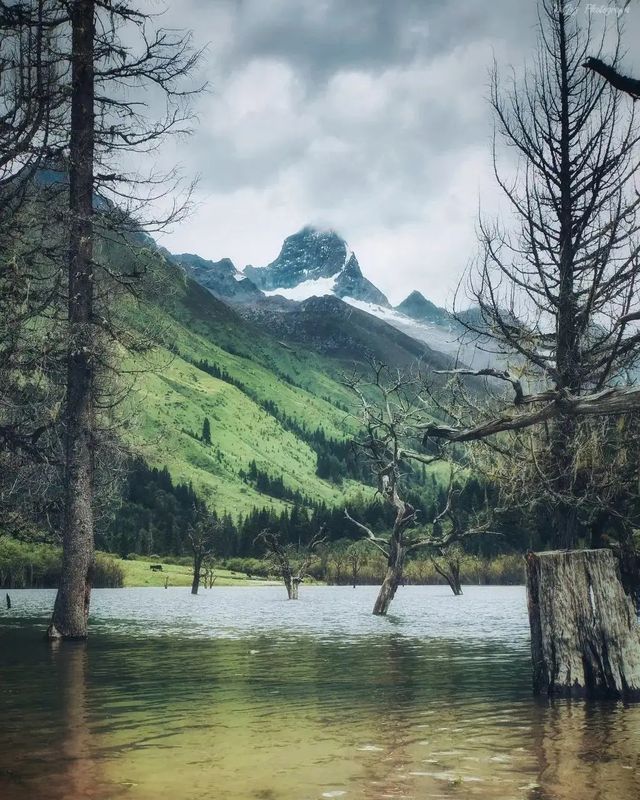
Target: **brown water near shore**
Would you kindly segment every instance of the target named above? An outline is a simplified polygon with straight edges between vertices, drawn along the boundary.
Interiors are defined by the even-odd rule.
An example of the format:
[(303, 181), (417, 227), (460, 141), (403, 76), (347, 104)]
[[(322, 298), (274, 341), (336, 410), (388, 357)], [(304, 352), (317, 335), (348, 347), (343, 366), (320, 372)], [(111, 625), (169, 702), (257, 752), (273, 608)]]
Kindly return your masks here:
[(187, 590), (106, 590), (95, 593), (92, 637), (88, 644), (63, 644), (53, 649), (39, 636), (52, 598), (48, 592), (14, 592), (13, 614), (0, 616), (0, 799), (5, 800), (166, 800), (214, 799), (303, 800), (318, 798), (480, 798), (484, 800), (636, 800), (640, 795), (640, 706), (535, 701), (530, 694), (527, 632), (523, 590), (518, 587), (474, 587), (456, 599), (441, 587), (409, 587), (400, 591), (393, 615), (385, 621), (369, 615), (374, 588), (308, 587), (298, 604), (283, 600), (280, 588), (214, 589), (192, 599)]

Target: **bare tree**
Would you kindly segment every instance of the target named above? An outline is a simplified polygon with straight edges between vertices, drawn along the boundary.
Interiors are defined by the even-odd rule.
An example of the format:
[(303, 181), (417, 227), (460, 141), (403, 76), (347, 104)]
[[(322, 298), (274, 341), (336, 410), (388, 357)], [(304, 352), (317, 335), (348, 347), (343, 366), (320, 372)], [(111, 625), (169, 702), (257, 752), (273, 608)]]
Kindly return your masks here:
[(65, 521), (63, 537), (63, 561), (61, 579), (49, 632), (51, 638), (81, 638), (87, 630), (94, 551), (93, 520), (93, 475), (94, 469), (93, 438), (94, 420), (93, 391), (95, 342), (92, 328), (93, 314), (93, 250), (94, 96), (95, 3), (91, 0), (74, 2), (71, 10), (72, 84), (69, 172), (69, 204), (70, 218), (68, 262), (69, 322), (67, 361), (67, 390), (65, 414)]
[[(521, 503), (536, 505), (551, 521), (553, 543), (567, 550), (575, 548), (605, 497), (615, 498), (611, 474), (606, 472), (607, 455), (630, 447), (623, 432), (633, 422), (617, 416), (640, 411), (640, 389), (627, 383), (640, 358), (640, 319), (638, 219), (640, 200), (635, 184), (639, 138), (633, 107), (592, 69), (584, 69), (590, 49), (600, 64), (604, 40), (595, 41), (589, 15), (572, 14), (566, 0), (541, 0), (539, 46), (535, 67), (505, 89), (495, 72), (491, 91), (498, 136), (520, 158), (515, 178), (502, 169), (494, 146), (495, 173), (518, 227), (507, 232), (497, 223), (481, 222), (482, 255), (469, 277), (470, 296), (479, 307), (480, 321), (467, 318), (464, 324), (505, 362), (505, 367), (481, 371), (492, 381), (490, 402), (481, 404), (461, 387), (465, 375), (481, 373), (459, 369), (453, 379), (458, 397), (467, 400), (452, 410), (451, 425), (426, 425), (425, 441), (486, 442), (491, 451), (509, 461)], [(603, 550), (529, 555), (527, 565), (535, 689), (548, 693), (595, 693), (630, 696), (640, 691), (640, 648), (631, 606), (620, 587), (611, 554)], [(511, 388), (513, 400), (494, 389), (498, 382)], [(619, 48), (609, 58), (615, 71), (619, 61)], [(626, 513), (612, 502), (613, 519)]]
[(347, 567), (349, 563), (348, 546), (347, 542), (343, 540), (339, 540), (331, 543), (329, 550), (329, 562), (332, 568), (332, 581), (339, 585), (344, 581)]
[(216, 539), (220, 530), (220, 525), (215, 515), (205, 510), (200, 510), (195, 523), (188, 531), (188, 537), (193, 556), (193, 576), (191, 594), (197, 595), (199, 589), (203, 567), (205, 571), (205, 586), (208, 581), (212, 586), (213, 580), (213, 565), (211, 561), (215, 548)]
[(484, 534), (500, 535), (494, 524), (494, 509), (491, 509), (486, 495), (480, 508), (464, 509), (461, 500), (464, 488), (456, 482), (456, 469), (451, 467), (445, 506), (437, 514), (431, 524), (431, 543), (428, 549), (428, 556), (435, 569), (447, 582), (456, 597), (463, 594), (460, 576), (461, 565), (464, 552), (462, 546), (465, 540)]
[(533, 482), (541, 485), (541, 502), (548, 496), (547, 511), (552, 516), (555, 541), (563, 547), (574, 547), (580, 534), (580, 520), (576, 508), (582, 490), (575, 476), (582, 418), (637, 410), (640, 390), (623, 386), (625, 376), (636, 366), (640, 352), (640, 335), (633, 323), (640, 309), (637, 289), (640, 272), (637, 213), (640, 201), (634, 187), (638, 133), (632, 109), (622, 108), (622, 98), (582, 66), (593, 39), (590, 29), (581, 30), (579, 20), (588, 15), (569, 15), (564, 2), (541, 1), (540, 45), (534, 70), (504, 89), (495, 71), (492, 87), (492, 104), (497, 120), (497, 136), (520, 156), (519, 170), (514, 180), (507, 177), (499, 162), (498, 148), (493, 146), (496, 176), (519, 225), (515, 232), (503, 230), (498, 223), (481, 222), (482, 256), (469, 277), (470, 296), (480, 309), (480, 320), (464, 323), (505, 361), (507, 367), (477, 371), (457, 370), (456, 380), (470, 374), (488, 376), (495, 386), (499, 381), (513, 390), (513, 411), (506, 396), (492, 390), (495, 403), (482, 409), (469, 403), (467, 415), (459, 415), (454, 426), (427, 425), (426, 436), (460, 443), (535, 428)]
[(455, 596), (461, 596), (463, 593), (460, 575), (463, 552), (459, 546), (454, 545), (439, 548), (437, 552), (432, 552), (428, 555), (434, 568), (439, 575), (444, 578)]
[[(63, 541), (63, 572), (49, 631), (51, 637), (75, 638), (86, 637), (94, 553), (93, 512), (95, 479), (94, 462), (101, 376), (108, 361), (106, 340), (119, 337), (105, 312), (98, 314), (99, 269), (111, 279), (131, 287), (140, 276), (135, 268), (127, 275), (114, 275), (106, 261), (97, 261), (94, 244), (99, 234), (102, 243), (128, 230), (139, 235), (141, 228), (135, 212), (176, 188), (171, 176), (138, 176), (123, 168), (123, 153), (150, 151), (168, 134), (185, 132), (189, 117), (184, 104), (190, 93), (180, 87), (195, 65), (199, 56), (190, 49), (190, 39), (159, 29), (150, 34), (148, 30), (150, 19), (131, 3), (108, 0), (73, 0), (70, 7), (71, 51), (61, 56), (71, 63), (71, 82), (69, 159), (68, 338), (65, 419), (65, 515)], [(145, 104), (135, 97), (135, 90), (153, 88), (167, 98), (167, 114), (159, 120), (149, 120), (141, 110)], [(143, 221), (157, 229), (162, 221), (147, 219)], [(162, 222), (176, 218), (178, 211), (175, 207)]]
[(325, 542), (324, 529), (322, 528), (312, 538), (307, 545), (284, 545), (281, 541), (279, 534), (266, 529), (262, 530), (255, 539), (253, 543), (259, 543), (264, 546), (271, 561), (280, 574), (285, 585), (289, 600), (297, 600), (299, 593), (299, 585), (307, 577), (315, 549)]
[[(430, 464), (440, 460), (441, 456), (420, 452), (420, 433), (430, 418), (428, 407), (421, 397), (422, 380), (419, 374), (395, 373), (383, 364), (374, 364), (372, 380), (366, 381), (358, 374), (345, 381), (360, 402), (360, 420), (364, 433), (356, 443), (376, 479), (378, 492), (384, 501), (394, 509), (395, 517), (389, 535), (376, 535), (369, 527), (354, 519), (346, 509), (344, 514), (387, 559), (387, 569), (372, 613), (385, 616), (402, 580), (404, 566), (408, 554), (422, 547), (446, 546), (462, 534), (454, 525), (446, 532), (437, 524), (446, 518), (454, 518), (452, 504), (455, 493), (452, 469), (446, 506), (429, 527), (419, 526), (416, 509), (405, 499), (406, 487), (406, 474), (412, 462)], [(464, 531), (464, 536), (482, 532), (470, 528)]]
[(351, 574), (351, 580), (353, 588), (356, 588), (361, 571), (370, 561), (370, 550), (365, 541), (361, 540), (353, 543), (348, 546), (346, 553), (347, 561), (349, 565)]
[(0, 0), (0, 185), (5, 206), (3, 211), (15, 209), (16, 202), (28, 189), (28, 183), (45, 160), (58, 152), (55, 134), (60, 124), (58, 113), (65, 102), (64, 93), (60, 91), (59, 66), (56, 61), (56, 30), (67, 14), (50, 0), (33, 0), (29, 2), (7, 2)]
[(205, 587), (211, 589), (216, 581), (215, 566), (212, 560), (207, 560), (204, 562), (203, 573), (203, 580)]

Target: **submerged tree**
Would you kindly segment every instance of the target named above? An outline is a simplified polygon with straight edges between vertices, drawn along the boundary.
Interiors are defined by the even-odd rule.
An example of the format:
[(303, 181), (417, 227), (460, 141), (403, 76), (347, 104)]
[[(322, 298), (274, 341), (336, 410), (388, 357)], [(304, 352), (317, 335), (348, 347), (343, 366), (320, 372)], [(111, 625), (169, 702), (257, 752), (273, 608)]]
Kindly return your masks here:
[[(640, 334), (634, 324), (640, 315), (640, 256), (637, 215), (640, 203), (634, 184), (639, 136), (633, 109), (592, 71), (583, 68), (593, 40), (590, 22), (584, 31), (580, 23), (589, 16), (574, 14), (566, 0), (541, 0), (540, 44), (535, 69), (505, 90), (495, 73), (491, 92), (499, 137), (521, 158), (515, 176), (500, 167), (494, 147), (495, 172), (517, 224), (514, 233), (497, 224), (481, 223), (482, 256), (468, 279), (471, 298), (479, 308), (479, 320), (465, 319), (466, 328), (502, 360), (506, 368), (456, 371), (456, 397), (467, 399), (451, 409), (453, 426), (427, 425), (424, 441), (486, 442), (514, 490), (512, 499), (548, 515), (556, 547), (574, 549), (596, 518), (600, 528), (613, 524), (628, 512), (615, 490), (615, 479), (606, 468), (606, 454), (628, 446), (624, 432), (627, 423), (609, 416), (640, 410), (640, 389), (623, 385), (640, 358)], [(564, 642), (573, 641), (580, 650), (572, 660), (583, 665), (569, 674), (554, 662), (544, 679), (538, 670), (536, 687), (542, 691), (600, 690), (617, 694), (640, 687), (640, 669), (625, 662), (618, 636), (587, 624), (591, 606), (588, 591), (572, 617), (562, 616), (563, 594), (572, 572), (588, 571), (591, 581), (616, 580), (604, 555), (600, 572), (582, 557), (558, 559), (558, 576), (552, 577), (553, 558), (545, 559), (545, 569), (535, 573), (530, 558), (530, 581), (549, 580), (549, 586), (531, 586), (531, 597), (548, 592), (557, 597), (557, 616), (540, 621), (533, 601), (531, 621), (534, 639), (556, 630)], [(488, 375), (492, 400), (483, 407), (463, 387), (464, 375)], [(620, 605), (618, 621), (635, 651), (637, 635), (628, 626), (627, 611)], [(552, 660), (567, 656), (557, 637), (544, 652)], [(498, 381), (512, 387), (513, 401), (494, 390)], [(612, 56), (613, 67), (619, 62), (617, 49)]]
[(455, 596), (461, 596), (463, 592), (460, 574), (463, 553), (460, 547), (454, 545), (438, 548), (437, 552), (430, 552), (429, 557), (434, 568), (439, 575), (444, 578)]
[(486, 493), (481, 508), (475, 509), (464, 509), (461, 500), (464, 488), (455, 483), (455, 470), (451, 469), (445, 507), (435, 516), (431, 526), (432, 541), (428, 550), (428, 556), (437, 573), (444, 578), (455, 596), (463, 595), (460, 573), (464, 552), (462, 546), (465, 540), (483, 534), (499, 535), (497, 531), (493, 530), (494, 514), (490, 508)]
[(440, 523), (454, 514), (452, 505), (456, 492), (452, 469), (446, 506), (431, 525), (420, 524), (415, 507), (406, 500), (406, 475), (412, 462), (431, 464), (442, 459), (440, 454), (432, 455), (420, 451), (420, 432), (431, 418), (421, 394), (423, 383), (421, 376), (394, 372), (382, 364), (374, 364), (372, 381), (366, 381), (360, 376), (356, 375), (346, 382), (359, 399), (363, 434), (356, 443), (375, 478), (378, 492), (385, 502), (391, 506), (395, 515), (390, 533), (376, 535), (370, 528), (354, 518), (345, 510), (346, 516), (386, 558), (387, 564), (385, 576), (373, 609), (373, 615), (385, 615), (401, 582), (407, 556), (420, 548), (445, 547), (463, 536), (471, 536), (489, 529), (488, 523), (478, 528), (470, 527), (462, 531), (453, 524), (448, 531)]
[(203, 568), (205, 573), (205, 587), (209, 583), (209, 589), (214, 581), (212, 558), (215, 548), (216, 540), (221, 527), (216, 515), (201, 509), (198, 514), (196, 522), (188, 531), (188, 538), (193, 557), (193, 576), (191, 594), (197, 595), (199, 589)]
[[(95, 454), (97, 443), (97, 413), (102, 405), (113, 405), (113, 399), (100, 400), (109, 376), (108, 339), (127, 340), (125, 332), (114, 327), (106, 296), (99, 294), (100, 275), (132, 288), (140, 276), (135, 262), (126, 274), (114, 275), (104, 260), (98, 262), (96, 242), (107, 242), (128, 230), (139, 236), (141, 228), (135, 214), (176, 187), (170, 176), (140, 176), (125, 170), (123, 153), (151, 151), (168, 134), (184, 132), (187, 121), (182, 84), (199, 57), (190, 50), (189, 38), (160, 30), (148, 32), (150, 18), (131, 3), (108, 0), (74, 0), (70, 4), (59, 0), (59, 6), (70, 11), (62, 30), (70, 33), (71, 50), (59, 57), (70, 64), (69, 154), (67, 366), (65, 413), (65, 507), (63, 537), (63, 571), (49, 632), (50, 637), (79, 638), (86, 637), (94, 553)], [(165, 117), (148, 120), (136, 91), (153, 86), (168, 100)], [(156, 228), (177, 215), (175, 207), (164, 220), (154, 220)]]
[(281, 541), (279, 534), (273, 532), (268, 529), (263, 529), (258, 535), (254, 541), (263, 545), (270, 560), (281, 576), (287, 591), (288, 600), (297, 600), (299, 595), (299, 586), (308, 575), (315, 550), (325, 541), (324, 528), (315, 534), (307, 545), (284, 545)]
[(365, 541), (361, 540), (349, 545), (346, 551), (346, 557), (350, 570), (352, 587), (356, 588), (361, 571), (370, 561), (370, 550)]

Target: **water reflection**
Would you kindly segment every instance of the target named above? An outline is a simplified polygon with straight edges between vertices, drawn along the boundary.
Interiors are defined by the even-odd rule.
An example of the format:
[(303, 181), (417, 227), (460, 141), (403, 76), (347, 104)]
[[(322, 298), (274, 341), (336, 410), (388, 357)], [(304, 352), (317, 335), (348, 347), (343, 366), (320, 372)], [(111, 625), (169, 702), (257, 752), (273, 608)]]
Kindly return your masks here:
[[(340, 797), (371, 800), (381, 798), (480, 798), (484, 800), (634, 800), (639, 796), (640, 708), (573, 703), (539, 704), (530, 697), (527, 641), (520, 633), (524, 617), (523, 597), (510, 591), (481, 594), (479, 606), (494, 623), (490, 636), (476, 635), (490, 625), (486, 620), (470, 620), (454, 599), (441, 637), (433, 617), (445, 619), (448, 597), (416, 593), (413, 604), (400, 605), (397, 617), (373, 628), (368, 614), (344, 592), (316, 594), (313, 603), (300, 603), (297, 622), (285, 600), (279, 625), (269, 597), (211, 591), (186, 614), (188, 599), (176, 595), (163, 610), (140, 608), (140, 596), (115, 593), (113, 606), (97, 620), (89, 646), (64, 645), (53, 652), (39, 639), (40, 619), (0, 628), (0, 797), (4, 800), (115, 800), (190, 800), (196, 798), (287, 800)], [(121, 633), (128, 614), (139, 620), (146, 617), (150, 635)], [(238, 631), (232, 636), (233, 619), (221, 607), (235, 597)], [(433, 610), (418, 618), (415, 611), (427, 597)], [(225, 630), (225, 636), (202, 635), (214, 625)]]
[(596, 704), (574, 703), (568, 701), (539, 707), (533, 727), (534, 749), (538, 763), (537, 785), (532, 788), (531, 800), (552, 798), (556, 800), (600, 800), (604, 798), (627, 798), (638, 797), (640, 793), (640, 707), (620, 704)]
[(9, 800), (42, 796), (59, 797), (90, 797), (100, 781), (90, 751), (91, 739), (87, 716), (87, 647), (84, 643), (46, 645), (23, 638), (9, 640), (5, 646), (11, 649), (2, 660), (2, 754), (0, 761), (0, 796)]
[[(88, 649), (86, 642), (66, 643), (56, 642), (51, 647), (52, 669), (58, 680), (58, 691), (61, 697), (60, 725), (46, 751), (46, 757), (56, 768), (49, 777), (49, 790), (52, 796), (91, 797), (100, 780), (96, 763), (92, 757), (90, 748), (91, 736), (88, 720), (87, 695), (87, 681)], [(55, 775), (56, 788), (50, 783)]]

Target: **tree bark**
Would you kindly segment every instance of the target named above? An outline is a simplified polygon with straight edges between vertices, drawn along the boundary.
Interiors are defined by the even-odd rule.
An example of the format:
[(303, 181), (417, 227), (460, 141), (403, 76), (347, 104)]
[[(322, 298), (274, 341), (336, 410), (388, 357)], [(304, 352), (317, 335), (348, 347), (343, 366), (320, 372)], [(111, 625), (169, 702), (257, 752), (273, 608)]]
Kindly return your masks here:
[(450, 577), (449, 584), (455, 596), (461, 596), (463, 593), (460, 577), (460, 568), (459, 564), (450, 564)]
[(441, 566), (433, 556), (431, 562), (436, 570), (447, 582), (455, 596), (461, 596), (463, 592), (460, 579), (460, 564), (449, 561), (446, 561), (446, 568)]
[(192, 595), (197, 595), (199, 588), (201, 576), (202, 558), (198, 556), (194, 556), (194, 571), (191, 592)]
[(527, 591), (533, 665), (534, 692), (541, 695), (605, 697), (640, 700), (640, 630), (633, 603), (623, 589), (613, 554), (610, 550), (565, 551), (530, 553), (526, 557)]
[(406, 556), (406, 547), (396, 544), (392, 538), (391, 545), (391, 549), (388, 560), (387, 570), (373, 609), (373, 614), (383, 616), (387, 614), (389, 606), (394, 598), (397, 589), (402, 579), (405, 558)]
[(49, 632), (50, 638), (85, 638), (87, 634), (94, 554), (93, 494), (94, 490), (94, 415), (93, 392), (94, 373), (93, 294), (93, 240), (94, 72), (95, 0), (75, 0), (72, 7), (72, 80), (69, 189), (70, 232), (68, 258), (68, 348), (67, 359), (65, 517), (63, 535), (62, 575)]

